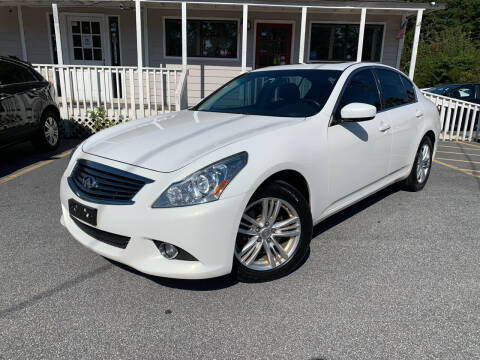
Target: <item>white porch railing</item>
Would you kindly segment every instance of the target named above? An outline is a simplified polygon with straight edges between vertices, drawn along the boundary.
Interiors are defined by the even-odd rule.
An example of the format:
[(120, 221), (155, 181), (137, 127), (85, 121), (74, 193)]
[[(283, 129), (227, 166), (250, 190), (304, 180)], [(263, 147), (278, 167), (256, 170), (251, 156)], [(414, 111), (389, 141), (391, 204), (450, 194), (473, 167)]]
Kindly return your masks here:
[(175, 69), (144, 67), (141, 74), (143, 81), (143, 102), (141, 98), (139, 73), (137, 67), (95, 66), (35, 64), (35, 69), (54, 85), (58, 98), (59, 106), (62, 118), (71, 120), (83, 126), (93, 130), (93, 123), (89, 116), (90, 111), (103, 107), (107, 118), (117, 123), (143, 117), (177, 110), (180, 103), (176, 97), (184, 96), (185, 80), (181, 69)]
[(480, 120), (480, 105), (440, 95), (435, 94), (422, 90), (423, 95), (436, 104), (440, 111), (441, 125), (441, 131), (440, 138), (444, 140), (453, 140), (472, 141), (472, 139), (479, 140)]

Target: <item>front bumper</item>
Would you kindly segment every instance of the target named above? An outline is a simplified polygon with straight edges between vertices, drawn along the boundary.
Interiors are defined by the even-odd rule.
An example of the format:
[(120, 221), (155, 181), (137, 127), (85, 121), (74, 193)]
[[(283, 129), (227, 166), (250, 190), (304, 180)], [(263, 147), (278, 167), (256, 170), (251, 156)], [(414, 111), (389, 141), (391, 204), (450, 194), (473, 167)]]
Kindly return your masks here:
[[(159, 181), (145, 186), (134, 198), (135, 203), (131, 205), (108, 205), (92, 203), (81, 199), (72, 191), (67, 182), (68, 169), (61, 180), (60, 193), (62, 209), (61, 222), (76, 240), (93, 251), (105, 257), (130, 266), (144, 273), (159, 276), (186, 279), (210, 278), (227, 274), (231, 272), (236, 235), (242, 214), (248, 200), (241, 196), (232, 197), (205, 204), (177, 208), (155, 209), (150, 206), (159, 195)], [(123, 249), (109, 245), (90, 236), (78, 227), (69, 215), (68, 199), (73, 199), (80, 203), (98, 209), (96, 228), (114, 234), (131, 237), (127, 247)], [(152, 240), (170, 243), (183, 249), (195, 257), (199, 261), (169, 260), (163, 257)], [(152, 173), (150, 177), (155, 176), (163, 177), (165, 174)], [(117, 168), (122, 168), (122, 164), (116, 163)], [(168, 179), (163, 186), (169, 186)], [(130, 165), (127, 170), (133, 171)]]

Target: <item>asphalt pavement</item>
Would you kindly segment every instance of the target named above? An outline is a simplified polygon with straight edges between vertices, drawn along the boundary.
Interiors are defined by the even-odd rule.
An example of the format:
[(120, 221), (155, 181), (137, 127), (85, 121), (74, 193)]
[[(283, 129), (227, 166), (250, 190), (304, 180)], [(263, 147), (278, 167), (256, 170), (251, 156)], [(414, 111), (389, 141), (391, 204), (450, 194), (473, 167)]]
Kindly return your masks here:
[(0, 150), (0, 359), (92, 359), (96, 358), (223, 359), (479, 359), (480, 352), (480, 144), (442, 143), (436, 158), (446, 159), (434, 164), (429, 182), (424, 190), (418, 193), (404, 192), (392, 186), (316, 226), (309, 258), (296, 272), (275, 282), (259, 284), (237, 283), (228, 277), (198, 281), (180, 281), (147, 276), (95, 254), (76, 242), (60, 224), (59, 181), (68, 161), (68, 148), (76, 144), (70, 141), (56, 153), (38, 156), (28, 144)]

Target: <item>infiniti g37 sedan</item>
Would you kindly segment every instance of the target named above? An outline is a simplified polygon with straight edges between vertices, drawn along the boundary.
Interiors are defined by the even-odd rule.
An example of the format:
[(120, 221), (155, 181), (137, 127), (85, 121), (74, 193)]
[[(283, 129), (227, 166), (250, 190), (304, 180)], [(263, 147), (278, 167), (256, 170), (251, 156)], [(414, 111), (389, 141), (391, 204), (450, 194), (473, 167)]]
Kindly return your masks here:
[(420, 191), (428, 180), (440, 126), (438, 111), (410, 80), (397, 70), (379, 64), (348, 63), (342, 64), (293, 65), (260, 69), (237, 77), (190, 109), (121, 124), (90, 137), (73, 154), (61, 181), (62, 223), (79, 242), (100, 255), (128, 265), (142, 272), (165, 277), (193, 279), (213, 277), (231, 273), (241, 281), (267, 281), (283, 276), (298, 267), (307, 254), (313, 225), (390, 184), (400, 182), (409, 191)]

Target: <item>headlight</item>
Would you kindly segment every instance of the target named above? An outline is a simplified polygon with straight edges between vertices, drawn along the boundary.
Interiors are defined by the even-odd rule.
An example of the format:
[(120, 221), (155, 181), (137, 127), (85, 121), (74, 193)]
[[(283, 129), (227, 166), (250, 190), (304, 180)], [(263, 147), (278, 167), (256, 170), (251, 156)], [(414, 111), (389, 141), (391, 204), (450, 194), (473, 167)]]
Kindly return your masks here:
[(200, 170), (192, 174), (182, 181), (173, 184), (166, 190), (162, 194), (155, 202), (152, 207), (155, 208), (162, 208), (186, 206), (210, 202), (218, 200), (223, 191), (230, 182), (247, 163), (248, 155), (245, 151), (219, 161)]

